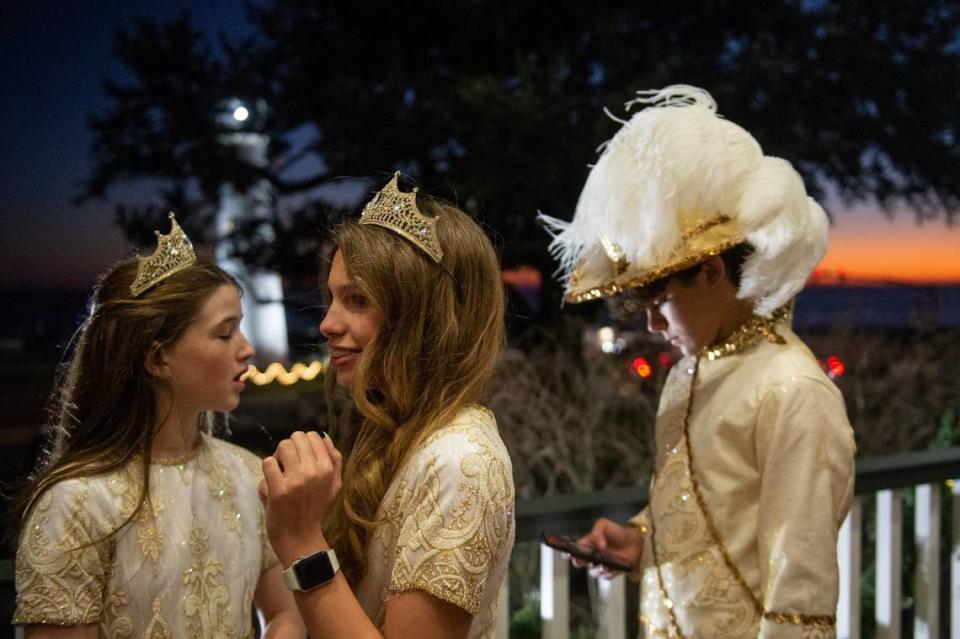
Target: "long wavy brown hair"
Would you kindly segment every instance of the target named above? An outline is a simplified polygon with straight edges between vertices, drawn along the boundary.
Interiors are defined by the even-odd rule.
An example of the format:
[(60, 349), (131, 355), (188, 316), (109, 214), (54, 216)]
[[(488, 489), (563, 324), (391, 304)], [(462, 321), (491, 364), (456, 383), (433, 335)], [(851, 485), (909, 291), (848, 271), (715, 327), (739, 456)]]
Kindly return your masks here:
[[(155, 393), (157, 383), (145, 368), (146, 360), (161, 349), (175, 343), (199, 314), (204, 303), (221, 285), (239, 286), (231, 276), (215, 265), (198, 262), (169, 277), (137, 297), (132, 297), (130, 289), (138, 268), (138, 261), (134, 258), (119, 262), (105, 274), (93, 291), (89, 311), (59, 372), (51, 402), (51, 425), (48, 442), (39, 468), (13, 503), (14, 525), (11, 532), (17, 536), (34, 504), (50, 488), (60, 481), (112, 472), (139, 456), (142, 486), (135, 510), (111, 535), (119, 530), (138, 515), (149, 494), (149, 468), (151, 460), (151, 444), (160, 419)], [(200, 427), (208, 430), (208, 416), (202, 416)]]
[(347, 457), (341, 493), (327, 520), (325, 530), (341, 561), (341, 567), (349, 582), (355, 584), (366, 574), (366, 547), (377, 521), (377, 510), (392, 479), (416, 445), (449, 422), (467, 406), (480, 402), (505, 342), (504, 318), (505, 296), (498, 259), (490, 240), (474, 220), (451, 204), (421, 197), (417, 205), (423, 213), (437, 218), (437, 235), (445, 255), (439, 265), (410, 242), (387, 229), (350, 221), (333, 229), (333, 240), (355, 285), (383, 315), (383, 324), (360, 358), (351, 391), (354, 406), (360, 413), (361, 425)]

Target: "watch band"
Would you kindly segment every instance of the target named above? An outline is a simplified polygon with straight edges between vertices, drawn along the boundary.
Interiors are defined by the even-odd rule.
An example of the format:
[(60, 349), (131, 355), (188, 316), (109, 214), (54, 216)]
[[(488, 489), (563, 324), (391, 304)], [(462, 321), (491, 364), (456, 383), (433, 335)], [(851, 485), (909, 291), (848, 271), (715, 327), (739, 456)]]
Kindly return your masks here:
[(283, 580), (288, 589), (296, 591), (306, 591), (330, 582), (339, 570), (339, 563), (335, 552), (332, 548), (318, 551), (309, 555), (304, 555), (295, 560), (292, 565), (282, 571)]

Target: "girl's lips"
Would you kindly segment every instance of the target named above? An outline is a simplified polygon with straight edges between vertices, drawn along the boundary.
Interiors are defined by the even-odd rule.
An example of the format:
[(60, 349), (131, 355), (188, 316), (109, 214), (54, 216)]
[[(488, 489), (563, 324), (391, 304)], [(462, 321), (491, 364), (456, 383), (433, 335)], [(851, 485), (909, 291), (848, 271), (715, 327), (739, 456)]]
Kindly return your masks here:
[(359, 352), (353, 351), (343, 351), (335, 350), (331, 352), (331, 357), (330, 361), (333, 366), (338, 368), (353, 362)]

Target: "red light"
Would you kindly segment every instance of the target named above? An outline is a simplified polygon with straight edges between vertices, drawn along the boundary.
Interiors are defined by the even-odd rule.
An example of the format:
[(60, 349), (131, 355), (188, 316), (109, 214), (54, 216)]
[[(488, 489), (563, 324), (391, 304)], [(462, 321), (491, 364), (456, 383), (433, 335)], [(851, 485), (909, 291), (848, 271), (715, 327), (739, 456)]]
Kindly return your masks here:
[(637, 357), (632, 362), (629, 369), (641, 378), (648, 378), (652, 373), (652, 369), (648, 361), (642, 357)]
[(663, 368), (668, 368), (673, 365), (672, 359), (669, 353), (665, 352), (660, 352), (657, 357), (659, 362)]
[(832, 377), (841, 377), (845, 372), (845, 366), (841, 359), (834, 355), (830, 355), (827, 359), (828, 374)]

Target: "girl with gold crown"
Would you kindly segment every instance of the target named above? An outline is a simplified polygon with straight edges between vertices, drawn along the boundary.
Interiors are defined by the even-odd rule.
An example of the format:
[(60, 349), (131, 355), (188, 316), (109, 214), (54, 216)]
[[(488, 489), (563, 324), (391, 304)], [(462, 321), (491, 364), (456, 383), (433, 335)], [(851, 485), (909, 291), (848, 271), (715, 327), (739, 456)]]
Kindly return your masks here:
[(296, 432), (263, 462), (268, 533), (312, 638), (412, 637), (421, 638), (492, 637), (494, 614), (514, 539), (514, 493), (510, 460), (491, 412), (479, 404), (504, 342), (504, 293), (498, 261), (489, 240), (475, 222), (454, 206), (399, 190), (397, 174), (364, 208), (359, 222), (347, 222), (334, 230), (335, 251), (326, 283), (330, 303), (319, 329), (328, 339), (336, 383), (348, 389), (362, 422), (346, 463), (328, 435)]
[(616, 313), (644, 313), (649, 328), (685, 355), (671, 370), (661, 397), (656, 423), (654, 464), (647, 507), (625, 526), (602, 518), (580, 542), (618, 554), (632, 563), (641, 582), (640, 621), (646, 637), (834, 637), (838, 590), (837, 533), (852, 500), (854, 441), (841, 395), (790, 327), (790, 304), (825, 251), (827, 220), (822, 208), (807, 195), (802, 180), (787, 161), (763, 155), (760, 145), (744, 129), (718, 116), (712, 96), (699, 88), (677, 86), (642, 94), (634, 103), (650, 105), (625, 122), (591, 170), (572, 221), (546, 220), (555, 233), (553, 245), (565, 275), (567, 302), (607, 297)]
[(265, 619), (264, 637), (303, 637), (303, 627), (266, 537), (263, 510), (256, 491), (262, 470), (257, 456), (210, 435), (211, 411), (230, 411), (237, 406), (253, 349), (240, 330), (240, 287), (232, 277), (214, 265), (197, 261), (191, 243), (171, 215), (171, 234), (159, 237), (153, 255), (120, 262), (105, 274), (93, 292), (90, 309), (58, 384), (49, 456), (18, 503), (20, 531), (16, 563), (16, 609), (13, 622), (25, 626), (25, 637), (254, 637), (251, 610), (255, 604)]

